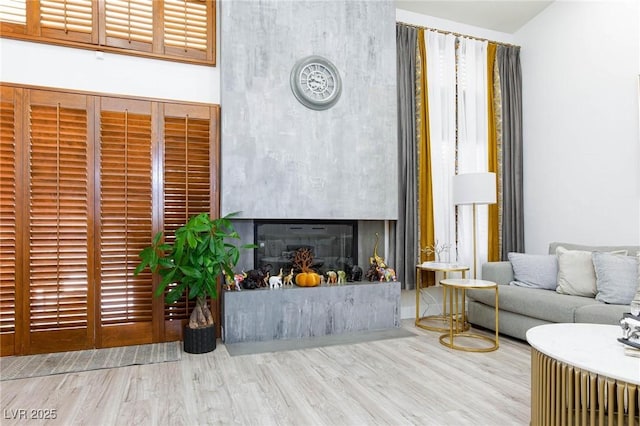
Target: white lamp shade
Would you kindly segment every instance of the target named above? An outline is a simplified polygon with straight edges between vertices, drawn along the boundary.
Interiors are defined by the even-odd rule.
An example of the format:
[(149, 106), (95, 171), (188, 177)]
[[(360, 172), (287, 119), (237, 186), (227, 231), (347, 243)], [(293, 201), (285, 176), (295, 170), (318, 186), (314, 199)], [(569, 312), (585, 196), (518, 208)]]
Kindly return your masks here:
[(466, 204), (496, 204), (496, 173), (482, 172), (484, 173), (470, 173), (454, 175), (452, 183), (453, 185), (453, 202), (455, 205)]

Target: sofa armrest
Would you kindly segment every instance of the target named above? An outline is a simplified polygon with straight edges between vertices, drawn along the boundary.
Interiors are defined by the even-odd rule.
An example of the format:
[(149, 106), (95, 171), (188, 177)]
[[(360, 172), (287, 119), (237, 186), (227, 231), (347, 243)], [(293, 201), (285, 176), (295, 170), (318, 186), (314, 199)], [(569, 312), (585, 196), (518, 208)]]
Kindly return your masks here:
[(487, 262), (482, 265), (482, 279), (494, 282), (500, 285), (509, 285), (510, 282), (514, 280), (514, 275), (512, 266), (509, 261), (501, 261), (497, 262)]

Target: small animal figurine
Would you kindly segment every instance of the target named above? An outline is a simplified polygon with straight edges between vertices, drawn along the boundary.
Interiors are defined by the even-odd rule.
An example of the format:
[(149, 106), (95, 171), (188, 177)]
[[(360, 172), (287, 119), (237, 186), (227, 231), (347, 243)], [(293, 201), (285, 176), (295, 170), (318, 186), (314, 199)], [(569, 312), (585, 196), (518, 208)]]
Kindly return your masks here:
[(379, 267), (385, 268), (386, 266), (384, 259), (377, 254), (377, 250), (379, 241), (379, 235), (380, 234), (376, 233), (376, 239), (374, 247), (374, 251), (373, 256), (369, 258), (370, 263), (371, 265), (375, 264)]
[(387, 282), (392, 281), (397, 281), (395, 270), (391, 268), (384, 268), (378, 267), (377, 270), (379, 276), (379, 280), (380, 282), (387, 281)]
[(269, 288), (272, 289), (282, 287), (283, 283), (282, 282), (282, 278), (278, 276), (274, 276), (269, 278)]
[(362, 268), (357, 265), (353, 266), (351, 275), (350, 280), (353, 281), (361, 281), (363, 275), (363, 271)]
[(262, 287), (267, 287), (269, 285), (270, 281), (270, 272), (267, 272), (264, 278), (263, 279), (263, 283)]
[(269, 283), (269, 287), (270, 289), (279, 288), (283, 286), (282, 277), (282, 269), (281, 267), (279, 274), (275, 276), (270, 277), (268, 281)]
[(337, 279), (337, 284), (345, 284), (347, 280), (346, 279), (346, 272), (341, 270), (340, 270), (336, 272), (338, 276)]
[(293, 268), (289, 271), (291, 272), (284, 277), (283, 285), (288, 286), (292, 286), (293, 284), (293, 276), (294, 276), (293, 272)]
[(247, 276), (247, 275), (243, 270), (242, 273), (234, 275), (235, 290), (237, 291), (241, 291), (241, 288), (240, 283), (242, 283)]
[(242, 281), (242, 285), (243, 289), (254, 289), (267, 286), (269, 281), (264, 279), (271, 270), (272, 266), (271, 264), (266, 264), (256, 269), (250, 270), (246, 273), (247, 277)]
[(334, 271), (327, 271), (326, 274), (327, 278), (327, 282), (331, 285), (336, 283), (337, 281), (337, 273)]
[(224, 287), (225, 291), (232, 291), (232, 284), (233, 280), (229, 276), (225, 274), (225, 282)]
[(370, 282), (375, 281), (379, 281), (380, 277), (380, 270), (383, 268), (378, 267), (374, 260), (374, 263), (370, 265), (365, 275), (366, 279), (368, 279)]

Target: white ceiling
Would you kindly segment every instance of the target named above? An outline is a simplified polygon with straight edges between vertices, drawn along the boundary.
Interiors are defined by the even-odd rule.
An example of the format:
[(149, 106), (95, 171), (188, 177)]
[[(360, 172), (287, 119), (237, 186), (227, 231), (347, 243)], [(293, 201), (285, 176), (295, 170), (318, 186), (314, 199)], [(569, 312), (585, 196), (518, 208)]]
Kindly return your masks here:
[(413, 12), (497, 31), (512, 34), (554, 1), (534, 0), (514, 0), (492, 1), (477, 0), (473, 1), (453, 0), (443, 1), (421, 0), (396, 0), (396, 7)]

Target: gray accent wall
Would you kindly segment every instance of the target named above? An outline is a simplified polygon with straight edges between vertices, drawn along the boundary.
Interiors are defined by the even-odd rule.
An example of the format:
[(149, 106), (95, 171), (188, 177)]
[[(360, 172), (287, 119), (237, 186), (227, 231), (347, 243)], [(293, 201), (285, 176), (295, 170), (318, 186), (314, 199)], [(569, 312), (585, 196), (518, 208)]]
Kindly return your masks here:
[[(395, 26), (395, 8), (393, 0), (375, 1), (247, 0), (224, 0), (219, 3), (221, 32), (220, 38), (221, 102), (221, 205), (223, 214), (239, 210), (243, 219), (263, 218), (396, 220), (398, 213), (398, 189)], [(293, 96), (289, 81), (291, 69), (298, 60), (309, 55), (325, 56), (338, 68), (344, 86), (338, 103), (328, 110), (318, 111), (306, 108)]]

